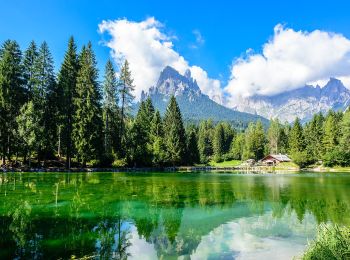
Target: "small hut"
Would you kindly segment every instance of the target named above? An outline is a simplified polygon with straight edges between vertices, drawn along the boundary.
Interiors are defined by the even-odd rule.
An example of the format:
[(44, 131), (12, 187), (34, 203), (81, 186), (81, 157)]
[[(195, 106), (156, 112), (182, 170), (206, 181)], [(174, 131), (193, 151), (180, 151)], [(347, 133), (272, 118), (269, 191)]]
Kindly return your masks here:
[(291, 162), (291, 160), (287, 155), (283, 154), (272, 154), (268, 155), (261, 160), (262, 163), (269, 166), (273, 166), (278, 164), (282, 162)]

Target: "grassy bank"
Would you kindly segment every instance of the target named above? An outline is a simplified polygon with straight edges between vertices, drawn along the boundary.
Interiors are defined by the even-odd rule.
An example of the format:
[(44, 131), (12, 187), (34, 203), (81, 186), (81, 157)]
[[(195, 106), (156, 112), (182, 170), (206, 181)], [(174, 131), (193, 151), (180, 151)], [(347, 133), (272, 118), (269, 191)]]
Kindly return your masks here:
[(342, 166), (326, 167), (321, 165), (315, 166), (312, 166), (314, 165), (308, 167), (304, 170), (318, 172), (350, 172), (350, 167), (340, 167)]
[(350, 259), (350, 227), (343, 227), (327, 225), (320, 225), (317, 236), (315, 240), (311, 242), (302, 257), (303, 260), (319, 260), (346, 259)]
[(239, 160), (229, 160), (231, 161), (226, 161), (220, 162), (210, 161), (209, 164), (210, 166), (217, 167), (235, 167), (241, 164), (243, 162)]

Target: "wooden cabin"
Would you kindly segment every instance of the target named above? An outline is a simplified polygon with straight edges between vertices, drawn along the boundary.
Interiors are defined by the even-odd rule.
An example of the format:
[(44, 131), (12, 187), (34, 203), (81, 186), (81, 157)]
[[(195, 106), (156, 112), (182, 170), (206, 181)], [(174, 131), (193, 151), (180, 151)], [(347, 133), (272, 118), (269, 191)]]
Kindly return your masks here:
[(282, 162), (290, 162), (292, 161), (287, 155), (283, 154), (269, 154), (261, 160), (262, 163), (269, 166), (273, 166), (278, 164)]

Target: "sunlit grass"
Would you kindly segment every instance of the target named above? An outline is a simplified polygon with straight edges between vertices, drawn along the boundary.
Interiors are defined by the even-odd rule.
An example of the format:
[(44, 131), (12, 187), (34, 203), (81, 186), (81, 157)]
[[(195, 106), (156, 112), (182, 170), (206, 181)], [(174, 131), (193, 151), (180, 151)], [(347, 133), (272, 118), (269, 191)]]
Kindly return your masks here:
[(234, 167), (239, 165), (243, 162), (239, 160), (229, 160), (231, 161), (226, 161), (220, 162), (218, 163), (214, 161), (210, 161), (209, 165), (211, 166), (218, 167)]

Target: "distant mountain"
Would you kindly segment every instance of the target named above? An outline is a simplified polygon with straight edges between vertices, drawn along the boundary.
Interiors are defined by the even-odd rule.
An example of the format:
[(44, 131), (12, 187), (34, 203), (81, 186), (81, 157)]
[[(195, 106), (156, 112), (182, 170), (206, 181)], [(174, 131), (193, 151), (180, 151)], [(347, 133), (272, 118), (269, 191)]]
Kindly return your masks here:
[(154, 106), (164, 115), (169, 100), (172, 95), (175, 96), (181, 110), (184, 120), (191, 121), (197, 121), (205, 119), (211, 119), (214, 121), (218, 121), (222, 120), (229, 121), (237, 125), (242, 124), (246, 125), (251, 121), (256, 121), (260, 119), (265, 125), (268, 124), (268, 120), (260, 116), (242, 112), (235, 111), (225, 107), (213, 101), (206, 95), (202, 93), (196, 81), (192, 78), (189, 70), (186, 71), (184, 75), (182, 75), (172, 67), (168, 66), (163, 69), (155, 86), (151, 87), (148, 93), (142, 93), (141, 99), (145, 99), (148, 95), (152, 99)]
[(331, 109), (344, 111), (350, 104), (350, 90), (346, 88), (340, 80), (331, 77), (329, 81), (324, 87), (307, 85), (298, 89), (271, 96), (254, 95), (254, 96), (247, 98), (240, 98), (236, 103), (235, 110), (250, 113), (257, 114), (269, 119), (272, 118), (278, 118), (283, 121), (292, 122), (297, 116), (303, 121), (307, 121), (316, 113), (320, 112), (327, 113), (327, 111)]

